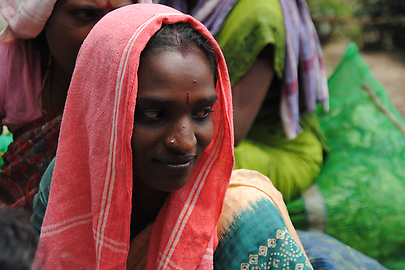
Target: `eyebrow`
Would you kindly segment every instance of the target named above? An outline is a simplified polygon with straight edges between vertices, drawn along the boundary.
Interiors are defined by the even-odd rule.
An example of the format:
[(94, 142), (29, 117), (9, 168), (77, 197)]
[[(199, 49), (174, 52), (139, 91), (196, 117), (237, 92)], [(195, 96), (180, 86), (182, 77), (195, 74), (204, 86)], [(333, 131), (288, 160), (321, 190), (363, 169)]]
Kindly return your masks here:
[[(71, 3), (68, 8), (77, 9), (96, 12), (101, 12), (105, 11), (105, 8), (90, 4), (91, 3)], [(112, 8), (108, 10), (111, 11), (118, 9), (119, 7), (117, 8)]]
[(81, 2), (72, 2), (74, 3), (69, 2), (67, 5), (68, 7), (79, 8), (85, 8), (98, 9), (98, 6), (96, 4), (92, 3), (84, 2), (85, 3)]
[[(149, 103), (153, 103), (165, 105), (175, 105), (176, 103), (175, 101), (161, 98), (157, 97), (149, 96), (144, 96), (146, 97), (141, 97), (137, 99), (137, 104), (138, 102)], [(218, 99), (216, 95), (213, 95), (213, 96), (205, 98), (199, 99), (195, 102), (202, 105), (208, 104), (211, 104), (215, 103), (217, 99)]]
[(104, 11), (104, 9), (99, 7), (98, 7), (88, 4), (73, 3), (68, 6), (71, 9), (85, 10), (86, 11), (99, 12)]

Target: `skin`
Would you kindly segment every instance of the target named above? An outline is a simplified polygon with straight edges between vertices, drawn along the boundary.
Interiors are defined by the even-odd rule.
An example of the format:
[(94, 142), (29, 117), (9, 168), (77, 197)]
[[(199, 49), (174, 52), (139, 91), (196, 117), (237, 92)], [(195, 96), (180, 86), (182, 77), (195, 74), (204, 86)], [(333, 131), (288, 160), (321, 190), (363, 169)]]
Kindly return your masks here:
[[(202, 153), (212, 140), (214, 132), (214, 124), (212, 116), (212, 107), (217, 99), (214, 82), (214, 75), (204, 54), (194, 46), (189, 52), (181, 52), (176, 49), (155, 54), (147, 54), (141, 61), (139, 69), (139, 85), (132, 142), (134, 179), (133, 184), (133, 210), (131, 227), (157, 215), (169, 192), (178, 190), (186, 185), (195, 166)], [(187, 92), (190, 92), (190, 104), (187, 103)]]
[[(49, 111), (64, 107), (68, 88), (74, 68), (77, 55), (81, 45), (94, 25), (105, 15), (109, 12), (120, 7), (138, 2), (134, 0), (57, 0), (52, 13), (45, 26), (45, 31), (49, 48), (52, 54), (51, 79), (46, 81), (51, 84), (43, 88), (45, 89), (42, 96), (42, 107), (45, 111)], [(42, 73), (44, 78), (47, 67), (45, 64), (45, 69)], [(107, 3), (111, 4), (109, 9), (108, 7)], [(48, 59), (43, 62), (49, 63)], [(50, 96), (50, 103), (48, 99)]]
[(274, 77), (274, 70), (270, 59), (257, 59), (245, 75), (233, 86), (232, 90), (234, 113), (234, 126), (235, 146), (239, 144), (246, 136), (259, 112), (264, 100), (272, 98), (273, 93), (269, 93), (269, 89)]

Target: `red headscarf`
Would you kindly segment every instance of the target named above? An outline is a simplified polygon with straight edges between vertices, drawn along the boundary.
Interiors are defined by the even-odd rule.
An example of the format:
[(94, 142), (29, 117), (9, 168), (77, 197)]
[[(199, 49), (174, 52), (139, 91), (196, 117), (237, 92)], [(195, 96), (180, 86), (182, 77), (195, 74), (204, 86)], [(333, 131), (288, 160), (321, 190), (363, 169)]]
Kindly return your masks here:
[(133, 181), (132, 155), (131, 144), (137, 93), (139, 57), (146, 44), (163, 23), (167, 24), (186, 22), (202, 33), (210, 41), (218, 55), (218, 81), (216, 89), (218, 100), (213, 109), (215, 131), (213, 139), (200, 158), (185, 187), (169, 195), (154, 224), (149, 248), (147, 269), (209, 269), (213, 267), (213, 252), (217, 243), (216, 223), (219, 217), (233, 166), (233, 133), (231, 89), (224, 58), (215, 40), (203, 25), (191, 17), (166, 6), (154, 4), (135, 4), (118, 9), (105, 16), (91, 31), (81, 48), (72, 79), (64, 112), (50, 196), (34, 267), (44, 269), (125, 269), (129, 247), (132, 187)]

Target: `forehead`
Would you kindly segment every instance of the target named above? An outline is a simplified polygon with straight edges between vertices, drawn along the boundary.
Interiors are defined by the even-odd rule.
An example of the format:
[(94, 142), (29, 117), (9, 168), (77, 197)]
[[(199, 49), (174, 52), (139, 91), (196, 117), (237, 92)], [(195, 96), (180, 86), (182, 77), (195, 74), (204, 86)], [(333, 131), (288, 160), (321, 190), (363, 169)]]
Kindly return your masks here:
[(138, 97), (149, 95), (163, 95), (167, 98), (171, 98), (175, 99), (179, 96), (182, 100), (187, 92), (192, 95), (210, 96), (215, 95), (214, 76), (207, 58), (201, 50), (195, 49), (186, 51), (174, 49), (173, 50), (161, 51), (156, 54), (149, 54), (141, 59), (139, 70), (139, 86)]
[(108, 2), (111, 6), (111, 9), (113, 9), (134, 3), (134, 0), (57, 0), (55, 7), (60, 6), (75, 6), (79, 7), (86, 6), (97, 8), (105, 8)]

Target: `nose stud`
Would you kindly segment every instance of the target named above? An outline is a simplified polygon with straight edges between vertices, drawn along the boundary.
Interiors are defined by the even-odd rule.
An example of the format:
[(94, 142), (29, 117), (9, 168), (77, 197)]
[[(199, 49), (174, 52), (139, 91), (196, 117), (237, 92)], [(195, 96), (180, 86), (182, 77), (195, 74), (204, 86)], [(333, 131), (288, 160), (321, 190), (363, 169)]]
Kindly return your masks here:
[(175, 142), (173, 138), (170, 142), (171, 144), (175, 144), (173, 143)]

